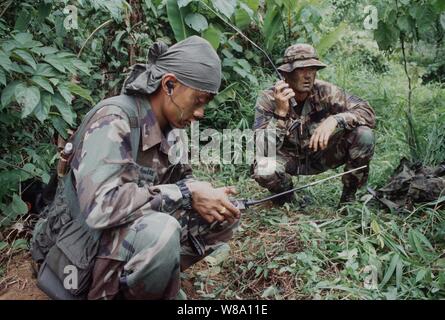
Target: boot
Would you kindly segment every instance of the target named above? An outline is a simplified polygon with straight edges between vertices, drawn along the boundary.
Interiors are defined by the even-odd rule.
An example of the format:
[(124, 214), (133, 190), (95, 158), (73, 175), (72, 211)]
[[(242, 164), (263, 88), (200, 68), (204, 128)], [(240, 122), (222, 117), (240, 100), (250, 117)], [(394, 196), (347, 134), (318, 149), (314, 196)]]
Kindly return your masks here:
[(339, 206), (354, 202), (356, 200), (356, 196), (357, 188), (349, 188), (344, 186), (343, 189), (339, 204)]
[(295, 196), (294, 193), (290, 193), (283, 195), (283, 196), (272, 199), (272, 203), (276, 205), (281, 206), (285, 204), (286, 203), (291, 203), (295, 200)]

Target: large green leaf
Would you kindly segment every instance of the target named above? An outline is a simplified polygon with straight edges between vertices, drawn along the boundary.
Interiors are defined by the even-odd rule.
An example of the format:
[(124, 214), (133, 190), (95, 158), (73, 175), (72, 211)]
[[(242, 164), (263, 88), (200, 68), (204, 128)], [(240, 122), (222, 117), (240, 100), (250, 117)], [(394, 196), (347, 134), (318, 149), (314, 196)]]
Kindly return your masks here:
[(52, 47), (48, 47), (44, 46), (46, 47), (39, 47), (33, 48), (30, 50), (37, 54), (46, 55), (48, 55), (56, 53), (59, 51), (57, 48)]
[(44, 61), (48, 62), (49, 64), (59, 71), (63, 73), (65, 72), (65, 69), (64, 64), (62, 59), (55, 55), (47, 55), (49, 56), (45, 56)]
[(379, 20), (377, 29), (374, 32), (374, 37), (378, 45), (381, 50), (388, 50), (396, 45), (397, 42), (399, 37), (399, 30), (390, 26), (384, 22)]
[(22, 215), (28, 212), (28, 207), (24, 201), (16, 194), (14, 194), (13, 197), (12, 201), (10, 205), (11, 212), (13, 215), (12, 219), (16, 218), (17, 216)]
[(56, 73), (54, 69), (51, 65), (44, 63), (40, 63), (38, 64), (37, 65), (36, 70), (34, 74), (34, 75), (46, 77), (53, 77), (57, 76), (57, 71)]
[(239, 8), (236, 9), (235, 14), (235, 20), (236, 24), (240, 29), (244, 29), (248, 27), (250, 24), (252, 18), (253, 12), (246, 4), (242, 3)]
[(52, 104), (52, 96), (49, 94), (45, 92), (44, 91), (41, 95), (41, 99), (40, 101), (34, 110), (34, 114), (38, 120), (42, 123), (48, 118), (49, 111)]
[(34, 86), (27, 86), (22, 83), (15, 87), (15, 98), (17, 102), (22, 108), (22, 112), (21, 117), (24, 118), (31, 114), (39, 102), (40, 100), (40, 92), (38, 88)]
[(21, 33), (19, 33), (14, 36), (14, 39), (19, 43), (21, 47), (28, 47), (32, 45), (33, 43), (33, 38), (32, 34), (25, 32)]
[(177, 1), (179, 8), (185, 7), (191, 2), (195, 0), (193, 0), (177, 0)]
[(397, 265), (399, 262), (400, 257), (397, 253), (393, 254), (393, 255), (389, 265), (386, 271), (381, 283), (380, 284), (381, 287), (384, 287), (394, 273), (395, 270)]
[(1, 98), (1, 102), (2, 108), (6, 107), (8, 105), (14, 100), (15, 92), (15, 87), (21, 82), (17, 81), (13, 81), (7, 85), (2, 91)]
[(258, 0), (242, 0), (241, 4), (242, 3), (243, 3), (247, 4), (250, 8), (251, 9), (255, 12), (258, 10), (259, 4), (260, 1)]
[(65, 84), (60, 84), (57, 88), (57, 89), (63, 98), (65, 99), (66, 103), (71, 104), (73, 97), (68, 86)]
[(220, 43), (221, 31), (211, 25), (211, 26), (204, 31), (202, 35), (203, 38), (210, 42), (210, 43), (215, 50), (219, 47)]
[(50, 119), (52, 123), (53, 126), (61, 136), (65, 139), (69, 138), (68, 137), (68, 135), (67, 131), (68, 127), (65, 121), (61, 117), (57, 116), (51, 116)]
[(230, 18), (233, 14), (235, 10), (236, 4), (236, 0), (213, 0), (212, 3), (214, 8), (218, 11), (225, 15), (228, 18)]
[(276, 5), (273, 8), (268, 10), (264, 22), (263, 33), (265, 40), (265, 46), (267, 50), (271, 50), (277, 40), (276, 34), (281, 30), (282, 26), (281, 18), (279, 9)]
[(68, 88), (71, 92), (72, 93), (81, 97), (87, 100), (92, 103), (94, 103), (94, 102), (90, 94), (91, 94), (89, 90), (83, 88), (76, 84), (72, 83), (68, 83), (67, 86)]
[(0, 68), (0, 84), (2, 85), (6, 85), (7, 81), (6, 83), (6, 75), (3, 70), (3, 69)]
[(60, 113), (63, 119), (67, 123), (71, 126), (74, 126), (74, 121), (76, 117), (76, 115), (73, 111), (71, 107), (59, 93), (56, 93), (52, 98), (52, 102)]
[(184, 18), (190, 11), (188, 7), (179, 8), (177, 0), (167, 0), (167, 14), (169, 23), (174, 33), (176, 41), (181, 41), (188, 37), (191, 33), (185, 23)]
[(322, 55), (337, 42), (340, 40), (344, 33), (347, 27), (347, 23), (341, 22), (335, 29), (324, 36), (322, 37), (316, 47), (317, 50), (319, 55)]
[(22, 50), (18, 49), (20, 50), (15, 50), (14, 52), (19, 58), (30, 66), (35, 70), (36, 68), (36, 63), (34, 59), (31, 54), (24, 50)]
[(40, 76), (33, 76), (32, 78), (31, 76), (31, 81), (40, 86), (40, 87), (53, 94), (54, 92), (50, 82), (45, 78)]
[(207, 20), (202, 14), (196, 13), (189, 13), (185, 18), (185, 22), (189, 27), (198, 32), (204, 31), (204, 30), (208, 28), (208, 24)]
[(0, 51), (0, 66), (7, 71), (10, 71), (12, 67), (12, 63), (9, 57), (1, 50)]

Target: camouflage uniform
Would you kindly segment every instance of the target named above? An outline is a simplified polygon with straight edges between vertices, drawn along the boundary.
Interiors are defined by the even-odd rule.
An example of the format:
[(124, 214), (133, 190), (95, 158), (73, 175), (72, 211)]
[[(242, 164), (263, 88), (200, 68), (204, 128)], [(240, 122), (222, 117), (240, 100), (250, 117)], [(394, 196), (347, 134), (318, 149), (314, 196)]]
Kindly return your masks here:
[[(374, 148), (374, 138), (372, 129), (375, 125), (375, 115), (373, 110), (367, 102), (325, 81), (316, 80), (313, 88), (303, 105), (299, 105), (296, 109), (290, 108), (285, 120), (274, 117), (275, 104), (273, 88), (269, 88), (261, 93), (256, 103), (254, 129), (267, 129), (276, 130), (276, 136), (269, 134), (267, 138), (276, 141), (277, 159), (265, 158), (254, 164), (254, 179), (262, 186), (274, 193), (278, 193), (290, 189), (292, 185), (291, 175), (308, 175), (317, 174), (327, 170), (345, 164), (345, 171), (364, 165), (368, 165), (372, 157)], [(311, 46), (300, 44), (289, 47), (285, 54), (285, 64), (279, 67), (280, 71), (290, 72), (294, 69), (309, 66), (320, 68), (326, 66), (318, 60), (315, 50)], [(336, 130), (330, 138), (326, 149), (313, 152), (309, 147), (309, 141), (315, 130), (323, 121), (331, 115), (339, 122)], [(342, 181), (346, 189), (355, 190), (366, 183), (369, 169), (363, 169), (347, 175), (343, 176)], [(271, 161), (275, 166), (274, 172), (264, 173), (260, 171), (263, 166), (269, 166)]]
[[(166, 299), (176, 297), (180, 287), (180, 272), (210, 253), (219, 245), (230, 239), (237, 224), (219, 223), (207, 224), (196, 212), (187, 212), (181, 209), (182, 194), (175, 182), (184, 179), (193, 179), (191, 168), (187, 165), (169, 163), (168, 151), (171, 146), (158, 124), (147, 99), (141, 99), (143, 106), (140, 111), (141, 127), (141, 140), (137, 163), (131, 157), (130, 129), (129, 120), (125, 113), (118, 107), (111, 105), (101, 108), (90, 121), (82, 143), (74, 156), (71, 164), (75, 176), (77, 193), (81, 211), (90, 228), (102, 230), (102, 235), (93, 273), (93, 282), (88, 295), (89, 299), (111, 299), (118, 295), (130, 299)], [(197, 254), (188, 239), (189, 232), (201, 239), (205, 249), (205, 255)]]

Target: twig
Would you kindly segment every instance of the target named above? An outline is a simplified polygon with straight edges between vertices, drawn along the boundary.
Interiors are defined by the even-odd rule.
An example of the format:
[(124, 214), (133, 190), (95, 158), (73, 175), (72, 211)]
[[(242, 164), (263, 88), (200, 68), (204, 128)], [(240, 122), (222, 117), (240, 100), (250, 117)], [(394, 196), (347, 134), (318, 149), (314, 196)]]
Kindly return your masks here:
[(96, 32), (100, 30), (100, 29), (104, 27), (113, 21), (113, 19), (109, 19), (97, 27), (88, 37), (83, 44), (77, 56), (77, 58), (81, 58), (80, 57), (84, 48), (88, 42)]

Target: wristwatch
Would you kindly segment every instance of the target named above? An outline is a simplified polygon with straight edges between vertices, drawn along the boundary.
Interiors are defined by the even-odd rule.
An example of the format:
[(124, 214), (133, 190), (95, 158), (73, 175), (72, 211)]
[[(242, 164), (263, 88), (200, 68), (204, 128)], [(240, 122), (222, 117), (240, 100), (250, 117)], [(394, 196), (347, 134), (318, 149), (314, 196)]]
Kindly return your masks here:
[(189, 189), (183, 180), (179, 180), (181, 181), (176, 182), (176, 184), (179, 188), (181, 192), (182, 196), (182, 208), (186, 210), (191, 210), (192, 208), (192, 195)]

